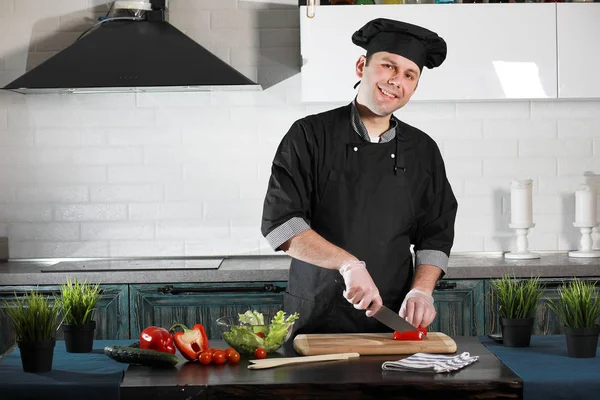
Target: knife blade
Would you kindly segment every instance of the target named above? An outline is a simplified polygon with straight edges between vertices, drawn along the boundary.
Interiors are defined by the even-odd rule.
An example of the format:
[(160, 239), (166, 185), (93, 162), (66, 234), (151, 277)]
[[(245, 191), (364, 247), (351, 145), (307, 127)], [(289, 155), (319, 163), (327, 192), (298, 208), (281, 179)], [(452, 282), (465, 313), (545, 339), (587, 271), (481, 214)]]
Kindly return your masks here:
[(385, 325), (398, 332), (411, 331), (417, 330), (417, 328), (410, 324), (405, 319), (401, 317), (396, 313), (388, 308), (382, 305), (378, 312), (373, 315), (373, 317)]

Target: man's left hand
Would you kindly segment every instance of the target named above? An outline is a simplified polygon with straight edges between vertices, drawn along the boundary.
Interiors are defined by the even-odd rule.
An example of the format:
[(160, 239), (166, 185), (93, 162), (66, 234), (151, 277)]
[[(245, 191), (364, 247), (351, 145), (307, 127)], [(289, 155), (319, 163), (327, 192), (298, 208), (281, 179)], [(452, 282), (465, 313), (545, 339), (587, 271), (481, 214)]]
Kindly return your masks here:
[(435, 309), (433, 305), (434, 301), (432, 296), (418, 289), (412, 289), (406, 296), (400, 308), (399, 315), (404, 318), (415, 327), (421, 326), (426, 327), (432, 323), (436, 315)]

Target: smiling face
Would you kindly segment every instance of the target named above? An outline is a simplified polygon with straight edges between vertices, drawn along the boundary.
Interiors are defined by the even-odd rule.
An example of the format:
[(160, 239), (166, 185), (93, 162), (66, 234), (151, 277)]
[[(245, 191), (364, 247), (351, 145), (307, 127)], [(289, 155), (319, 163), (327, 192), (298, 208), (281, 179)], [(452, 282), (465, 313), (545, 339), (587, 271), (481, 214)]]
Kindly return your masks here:
[(365, 106), (374, 114), (382, 117), (387, 116), (407, 104), (417, 87), (420, 74), (418, 66), (411, 60), (396, 54), (384, 52), (378, 52), (371, 55), (368, 64), (365, 56), (361, 56), (356, 64), (356, 72), (361, 81), (357, 99), (358, 103)]

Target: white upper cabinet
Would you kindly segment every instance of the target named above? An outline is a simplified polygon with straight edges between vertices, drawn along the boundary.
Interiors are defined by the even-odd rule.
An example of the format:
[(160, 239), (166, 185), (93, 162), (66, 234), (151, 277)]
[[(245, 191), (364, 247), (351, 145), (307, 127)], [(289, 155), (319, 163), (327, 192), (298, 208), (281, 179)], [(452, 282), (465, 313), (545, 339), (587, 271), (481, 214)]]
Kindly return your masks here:
[[(447, 59), (440, 67), (430, 70), (425, 68), (413, 100), (455, 101), (461, 100), (520, 99), (557, 98), (556, 27), (556, 3), (525, 3), (521, 4), (447, 4), (324, 6), (317, 7), (315, 18), (306, 17), (306, 6), (300, 7), (302, 68), (302, 99), (306, 102), (321, 102), (325, 101), (344, 102), (349, 101), (356, 95), (353, 86), (358, 80), (355, 73), (355, 62), (365, 51), (351, 42), (351, 34), (370, 20), (381, 17), (400, 20), (422, 26), (436, 32), (447, 41), (448, 49)], [(589, 34), (586, 38), (592, 47), (594, 36)], [(596, 12), (595, 17), (589, 17), (589, 25), (593, 20), (600, 21)], [(596, 27), (596, 39), (600, 33), (600, 27)]]
[(572, 3), (568, 4), (557, 4), (558, 71), (558, 89), (560, 98), (600, 98), (600, 4), (594, 3)]

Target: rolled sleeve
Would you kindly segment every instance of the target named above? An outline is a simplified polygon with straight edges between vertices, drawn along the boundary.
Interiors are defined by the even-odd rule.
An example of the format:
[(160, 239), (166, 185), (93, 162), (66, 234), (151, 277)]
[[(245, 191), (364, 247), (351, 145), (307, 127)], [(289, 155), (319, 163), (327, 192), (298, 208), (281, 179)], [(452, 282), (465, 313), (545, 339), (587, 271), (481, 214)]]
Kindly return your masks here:
[(448, 260), (454, 239), (454, 228), (458, 204), (446, 175), (445, 168), (439, 149), (435, 145), (433, 157), (436, 161), (434, 170), (435, 176), (433, 183), (433, 196), (427, 199), (427, 206), (423, 208), (424, 212), (416, 225), (416, 229), (414, 233), (414, 247), (416, 258), (416, 265), (429, 264), (440, 268), (445, 275), (448, 264)]
[(272, 248), (277, 251), (281, 245), (293, 237), (311, 228), (308, 223), (303, 219), (299, 217), (294, 217), (292, 218), (273, 230), (268, 234), (267, 233), (266, 239)]
[(415, 266), (424, 265), (432, 265), (441, 269), (443, 274), (447, 273), (447, 269), (449, 258), (444, 252), (436, 250), (420, 250), (415, 253)]

